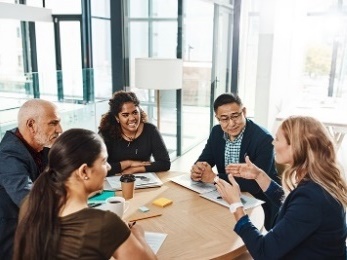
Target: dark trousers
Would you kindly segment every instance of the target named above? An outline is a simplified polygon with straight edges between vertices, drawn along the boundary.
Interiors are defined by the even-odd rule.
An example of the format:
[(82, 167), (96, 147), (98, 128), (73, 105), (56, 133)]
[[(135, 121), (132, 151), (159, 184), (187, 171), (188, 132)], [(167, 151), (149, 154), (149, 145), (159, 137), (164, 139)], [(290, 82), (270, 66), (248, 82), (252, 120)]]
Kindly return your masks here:
[(14, 237), (17, 224), (17, 220), (16, 218), (10, 219), (6, 218), (0, 218), (0, 259), (3, 260), (12, 260), (13, 250)]

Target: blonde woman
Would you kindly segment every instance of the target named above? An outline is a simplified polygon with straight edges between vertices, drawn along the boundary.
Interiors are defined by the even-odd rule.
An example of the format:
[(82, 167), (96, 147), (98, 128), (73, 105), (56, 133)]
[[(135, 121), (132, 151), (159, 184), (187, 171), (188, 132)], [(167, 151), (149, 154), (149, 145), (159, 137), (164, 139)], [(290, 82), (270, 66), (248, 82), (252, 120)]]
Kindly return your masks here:
[[(347, 203), (347, 187), (337, 163), (335, 150), (333, 142), (324, 126), (314, 118), (297, 116), (284, 120), (277, 132), (274, 142), (276, 163), (286, 164), (287, 168), (283, 174), (282, 179), (283, 188), (274, 182), (264, 171), (257, 167), (246, 157), (246, 164), (240, 164), (226, 169), (232, 186), (223, 180), (216, 180), (216, 186), (220, 194), (230, 205), (230, 209), (237, 221), (234, 230), (243, 240), (252, 257), (256, 259), (346, 259), (346, 236), (347, 232), (346, 225), (345, 210)], [(255, 180), (266, 195), (281, 207), (273, 228), (265, 235), (259, 232), (252, 224), (240, 203), (240, 190), (233, 176)]]

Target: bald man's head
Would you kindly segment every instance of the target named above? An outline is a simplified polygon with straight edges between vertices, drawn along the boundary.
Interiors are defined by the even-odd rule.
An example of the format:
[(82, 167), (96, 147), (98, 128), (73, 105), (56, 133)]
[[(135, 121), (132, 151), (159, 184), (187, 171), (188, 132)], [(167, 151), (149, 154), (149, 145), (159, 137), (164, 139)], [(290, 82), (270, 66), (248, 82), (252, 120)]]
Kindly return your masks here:
[(56, 105), (52, 102), (40, 99), (31, 99), (24, 103), (19, 110), (18, 115), (18, 128), (20, 132), (24, 138), (35, 150), (39, 151), (43, 149), (43, 147), (50, 147), (62, 131), (60, 124), (60, 119)]

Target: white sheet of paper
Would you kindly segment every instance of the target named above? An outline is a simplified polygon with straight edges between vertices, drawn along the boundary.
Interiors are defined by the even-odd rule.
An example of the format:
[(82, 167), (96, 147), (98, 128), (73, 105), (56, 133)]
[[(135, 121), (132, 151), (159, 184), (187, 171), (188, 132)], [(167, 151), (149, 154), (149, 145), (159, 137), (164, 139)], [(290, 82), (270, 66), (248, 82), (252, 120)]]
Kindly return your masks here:
[(151, 232), (147, 232), (146, 230), (145, 235), (145, 239), (148, 244), (156, 255), (157, 253), (164, 241), (167, 236), (167, 234), (163, 233)]

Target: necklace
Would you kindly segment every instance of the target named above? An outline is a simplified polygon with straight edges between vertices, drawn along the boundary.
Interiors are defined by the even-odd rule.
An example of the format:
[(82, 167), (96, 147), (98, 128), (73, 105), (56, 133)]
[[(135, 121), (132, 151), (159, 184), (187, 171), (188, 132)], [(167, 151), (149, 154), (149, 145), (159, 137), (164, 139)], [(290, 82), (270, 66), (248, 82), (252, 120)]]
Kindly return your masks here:
[(129, 147), (131, 142), (133, 142), (136, 138), (136, 137), (138, 130), (139, 127), (138, 127), (134, 135), (134, 137), (131, 137), (127, 136), (122, 130), (122, 134), (129, 140), (129, 142), (127, 146), (128, 147)]

